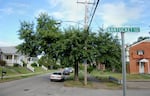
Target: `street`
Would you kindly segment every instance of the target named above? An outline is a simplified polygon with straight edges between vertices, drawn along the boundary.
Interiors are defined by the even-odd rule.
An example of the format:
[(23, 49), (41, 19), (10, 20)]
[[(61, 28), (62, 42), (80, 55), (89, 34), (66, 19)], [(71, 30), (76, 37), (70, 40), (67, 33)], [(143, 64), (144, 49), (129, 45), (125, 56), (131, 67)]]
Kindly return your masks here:
[[(0, 83), (0, 96), (122, 96), (122, 90), (116, 90), (98, 89), (93, 89), (83, 88), (69, 87), (65, 87), (63, 86), (63, 82), (50, 82), (49, 78), (49, 74), (44, 74), (46, 75), (41, 75), (28, 78), (20, 80), (12, 81), (10, 82)], [(150, 96), (150, 92), (149, 89), (127, 89), (127, 96)]]

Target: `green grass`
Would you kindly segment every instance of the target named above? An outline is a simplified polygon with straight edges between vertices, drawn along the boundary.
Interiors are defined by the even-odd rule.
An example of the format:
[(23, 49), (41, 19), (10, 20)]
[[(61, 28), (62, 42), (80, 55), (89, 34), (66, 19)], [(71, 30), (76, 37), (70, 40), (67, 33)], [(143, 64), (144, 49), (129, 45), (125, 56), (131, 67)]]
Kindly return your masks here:
[[(0, 82), (5, 82), (19, 79), (26, 78), (32, 76), (34, 76), (40, 74), (49, 72), (53, 72), (55, 70), (50, 70), (46, 71), (44, 70), (40, 67), (35, 67), (35, 72), (32, 72), (25, 67), (11, 67), (5, 66), (7, 67), (1, 67), (0, 65)], [(1, 78), (2, 72), (2, 70), (5, 70), (7, 72), (6, 75), (4, 75), (3, 81)], [(7, 78), (4, 77), (6, 76)], [(8, 76), (10, 77), (7, 77)]]
[[(118, 79), (122, 79), (122, 73), (106, 72), (96, 70), (95, 69), (92, 73), (91, 71), (91, 75), (98, 78), (106, 80), (104, 79), (106, 79), (110, 76), (114, 77)], [(127, 74), (126, 76), (127, 80), (150, 80), (150, 75), (146, 74)]]
[(94, 85), (92, 82), (87, 82), (87, 86), (86, 84), (85, 86), (83, 80), (76, 81), (72, 80), (69, 80), (64, 82), (64, 86), (69, 87), (75, 87), (88, 88), (98, 88), (95, 86)]
[(83, 77), (84, 79), (83, 75), (79, 75), (79, 81), (75, 81), (74, 82), (73, 77), (71, 74), (71, 77), (70, 75), (66, 81), (65, 79), (64, 86), (69, 87), (78, 87), (83, 88), (98, 89), (120, 89), (121, 87), (121, 85), (111, 82), (107, 81), (103, 82), (99, 82), (89, 81), (88, 80), (87, 85), (84, 85), (84, 81)]
[(48, 72), (40, 67), (34, 67), (36, 72)]
[(127, 79), (130, 80), (150, 80), (150, 75), (146, 74), (127, 74)]
[[(31, 73), (31, 71), (29, 71), (27, 68), (24, 67), (8, 67), (7, 65), (6, 67), (3, 67), (4, 68), (0, 67), (0, 73), (2, 71), (2, 69), (7, 72), (6, 76), (10, 76), (10, 75), (27, 74), (27, 73)], [(0, 74), (1, 74), (1, 73)]]
[[(109, 78), (107, 77), (111, 76), (121, 80), (122, 78), (122, 73), (106, 72), (95, 70), (91, 72), (90, 75), (95, 77), (101, 81), (97, 82), (93, 81), (88, 81), (88, 83), (85, 87), (84, 82), (84, 73), (81, 71), (79, 74), (79, 81), (74, 81), (74, 74), (71, 74), (68, 78), (64, 83), (64, 86), (73, 87), (77, 87), (92, 88), (96, 88), (111, 89), (121, 89), (122, 87), (122, 85), (109, 81)], [(126, 77), (127, 75), (127, 80), (150, 80), (150, 75), (146, 74), (141, 74), (143, 75), (137, 74), (127, 74)]]

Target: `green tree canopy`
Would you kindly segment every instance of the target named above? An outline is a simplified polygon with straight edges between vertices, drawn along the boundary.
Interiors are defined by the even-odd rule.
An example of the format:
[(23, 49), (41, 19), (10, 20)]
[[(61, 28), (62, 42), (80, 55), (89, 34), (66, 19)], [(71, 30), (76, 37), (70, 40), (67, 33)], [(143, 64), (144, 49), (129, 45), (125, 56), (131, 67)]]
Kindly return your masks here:
[(36, 17), (37, 23), (35, 27), (33, 23), (27, 22), (25, 21), (20, 23), (21, 26), (19, 30), (19, 38), (24, 42), (18, 46), (17, 45), (18, 50), (24, 54), (31, 56), (36, 56), (39, 54), (43, 53), (46, 58), (45, 60), (52, 59), (48, 62), (52, 61), (50, 62), (56, 63), (59, 59), (63, 67), (68, 66), (74, 66), (75, 70), (75, 80), (78, 80), (78, 65), (82, 63), (83, 63), (85, 59), (90, 66), (94, 61), (104, 64), (108, 69), (112, 69), (115, 68), (118, 72), (121, 68), (121, 53), (120, 44), (118, 40), (118, 38), (114, 37), (109, 33), (101, 32), (101, 30), (98, 30), (98, 32), (92, 32), (89, 30), (88, 32), (84, 30), (78, 29), (80, 28), (71, 27), (65, 28), (62, 32), (60, 29), (57, 22), (47, 14), (46, 13), (42, 13), (42, 15), (41, 13), (37, 19)]

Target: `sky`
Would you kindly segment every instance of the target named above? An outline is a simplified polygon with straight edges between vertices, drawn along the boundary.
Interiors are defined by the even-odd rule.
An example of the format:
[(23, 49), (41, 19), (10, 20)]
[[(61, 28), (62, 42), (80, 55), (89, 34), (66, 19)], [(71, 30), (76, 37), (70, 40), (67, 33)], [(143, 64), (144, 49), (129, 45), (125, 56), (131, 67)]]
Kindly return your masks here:
[[(72, 25), (83, 27), (84, 22), (85, 10), (85, 5), (81, 3), (77, 3), (77, 1), (80, 2), (85, 2), (85, 0), (0, 0), (0, 46), (15, 46), (23, 42), (19, 39), (18, 31), (20, 27), (20, 22), (23, 21), (35, 22), (37, 17), (41, 12), (45, 12), (49, 14), (49, 16), (53, 17), (55, 20), (62, 21), (62, 22), (61, 26), (66, 27), (71, 24)], [(100, 27), (106, 28), (110, 26), (117, 27), (119, 26), (124, 27), (128, 26), (129, 27), (140, 27), (140, 32), (126, 32), (125, 35), (125, 42), (126, 44), (130, 44), (136, 41), (137, 41), (138, 37), (143, 36), (143, 37), (148, 36), (150, 36), (149, 31), (150, 33), (150, 11), (149, 13), (150, 7), (150, 0), (100, 0), (99, 4), (96, 10), (92, 23), (90, 27), (93, 31), (96, 31)], [(89, 19), (91, 17), (91, 13), (94, 5), (92, 4), (88, 4), (88, 15)], [(86, 0), (91, 3), (97, 2), (97, 0)], [(120, 33), (113, 33), (114, 35), (118, 35), (120, 39)]]

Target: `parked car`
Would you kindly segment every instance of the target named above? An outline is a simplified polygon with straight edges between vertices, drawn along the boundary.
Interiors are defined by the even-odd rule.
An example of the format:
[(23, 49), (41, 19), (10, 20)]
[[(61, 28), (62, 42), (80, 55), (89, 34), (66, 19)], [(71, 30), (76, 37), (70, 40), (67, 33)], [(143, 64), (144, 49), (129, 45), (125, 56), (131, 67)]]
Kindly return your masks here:
[(50, 80), (53, 81), (64, 81), (65, 77), (63, 73), (64, 72), (55, 72), (50, 75)]
[(69, 75), (70, 73), (69, 69), (67, 68), (66, 67), (63, 71), (64, 76), (65, 75)]
[(73, 73), (74, 69), (71, 67), (67, 68), (69, 69), (70, 73)]

